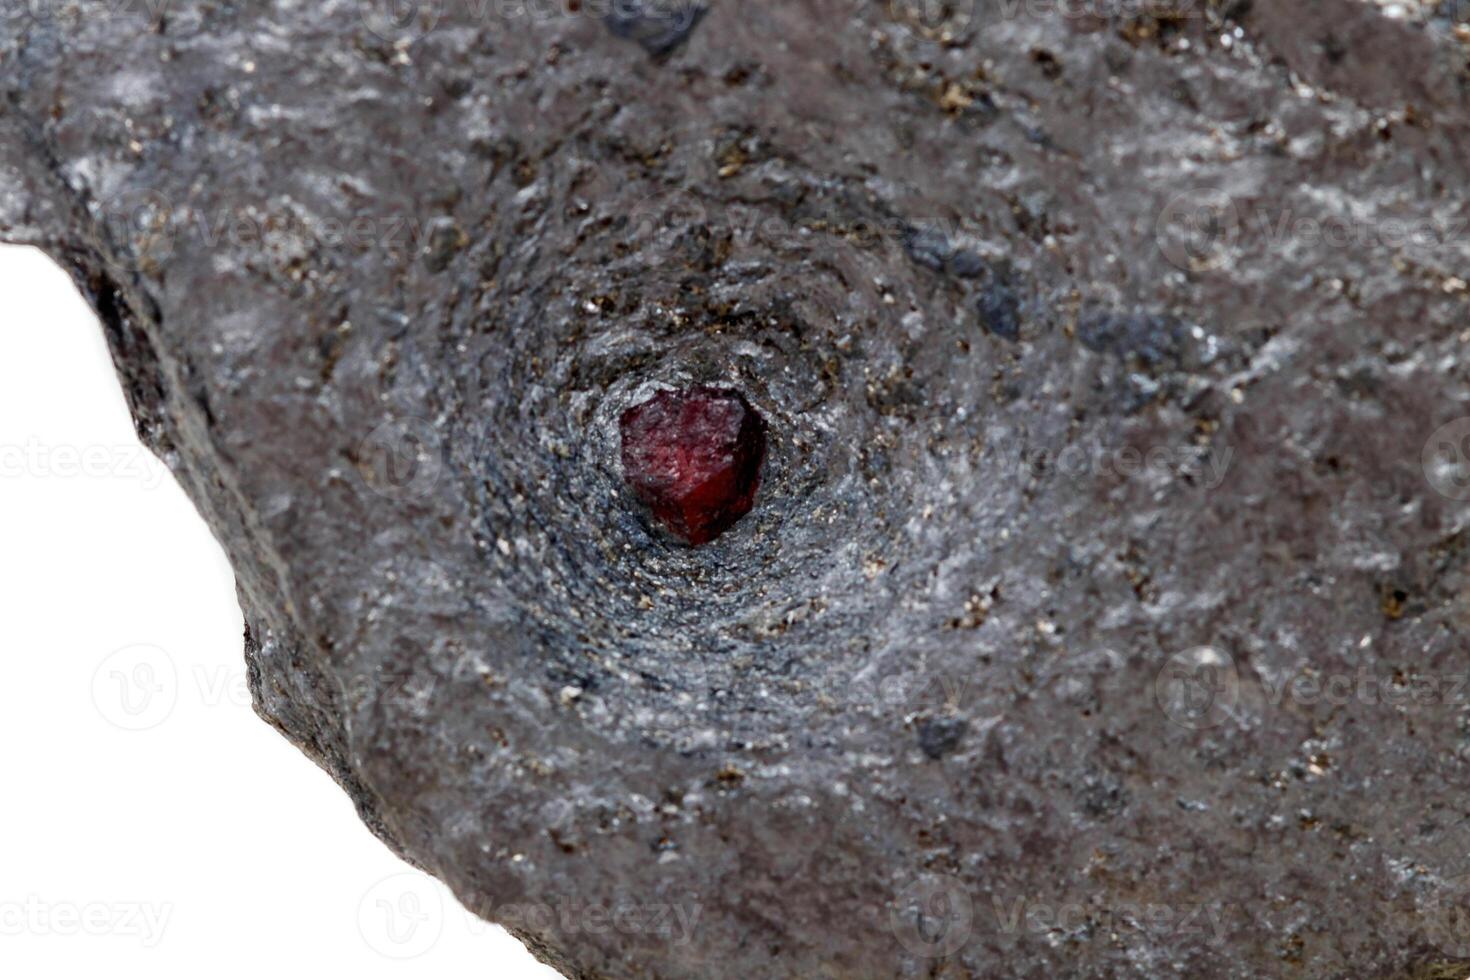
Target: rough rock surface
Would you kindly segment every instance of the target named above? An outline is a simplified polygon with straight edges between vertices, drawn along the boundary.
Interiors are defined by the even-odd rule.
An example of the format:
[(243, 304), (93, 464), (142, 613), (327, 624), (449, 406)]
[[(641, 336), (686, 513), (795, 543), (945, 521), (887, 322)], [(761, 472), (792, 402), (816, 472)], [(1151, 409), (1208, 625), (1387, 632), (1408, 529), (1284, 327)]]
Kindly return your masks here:
[[(365, 0), (8, 0), (0, 10), (0, 237), (46, 248), (96, 304), (143, 438), (168, 462), (232, 556), (248, 625), (246, 652), (258, 712), (338, 778), (374, 832), (571, 977), (1461, 977), (1470, 941), (1455, 914), (1470, 892), (1466, 453), (1469, 404), (1470, 34), (1456, 5), (1317, 0), (1143, 4), (822, 0), (712, 5), (706, 14), (442, 0), (412, 12)], [(751, 514), (707, 547), (685, 549), (654, 534), (621, 489), (618, 414), (660, 389), (703, 384), (739, 389), (771, 426), (762, 495)]]

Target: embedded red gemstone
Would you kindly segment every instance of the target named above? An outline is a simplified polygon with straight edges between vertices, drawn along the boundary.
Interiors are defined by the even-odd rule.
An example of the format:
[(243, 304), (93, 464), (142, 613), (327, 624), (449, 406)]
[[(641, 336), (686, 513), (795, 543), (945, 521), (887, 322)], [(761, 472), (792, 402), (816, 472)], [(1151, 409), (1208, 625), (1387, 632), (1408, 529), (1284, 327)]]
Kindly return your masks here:
[(696, 387), (678, 391), (665, 391), (622, 413), (620, 421), (624, 478), (635, 495), (671, 533), (693, 546), (713, 540), (751, 509), (757, 490), (766, 447), (765, 422), (742, 395), (732, 390), (709, 387)]

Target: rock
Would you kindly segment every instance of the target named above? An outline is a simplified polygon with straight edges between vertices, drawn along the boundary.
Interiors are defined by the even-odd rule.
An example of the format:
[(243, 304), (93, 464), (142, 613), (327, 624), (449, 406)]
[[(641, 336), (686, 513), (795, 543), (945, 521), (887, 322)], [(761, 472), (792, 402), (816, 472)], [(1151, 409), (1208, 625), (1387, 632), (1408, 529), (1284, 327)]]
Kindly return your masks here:
[[(235, 564), (256, 710), (341, 782), (373, 832), (570, 977), (1429, 977), (1470, 964), (1455, 914), (1470, 893), (1466, 820), (1467, 445), (1470, 134), (1464, 29), (1444, 6), (1327, 0), (1068, 11), (1050, 5), (800, 2), (715, 6), (673, 45), (597, 6), (429, 4), (385, 17), (374, 3), (72, 1), (8, 4), (0, 15), (0, 237), (46, 248), (96, 306), (142, 438), (170, 464)], [(763, 477), (752, 510), (709, 544), (685, 548), (645, 522), (623, 479), (620, 418), (655, 391), (738, 390), (769, 424)]]
[(664, 57), (684, 43), (707, 12), (707, 7), (695, 0), (614, 0), (604, 21), (615, 35), (634, 41), (655, 57)]
[(920, 747), (929, 759), (938, 760), (958, 747), (968, 728), (968, 723), (963, 719), (922, 719), (918, 724), (918, 735)]
[(1004, 340), (1014, 341), (1019, 339), (1021, 325), (1020, 302), (1013, 288), (1005, 278), (991, 271), (986, 274), (978, 291), (976, 306), (981, 325), (989, 333)]

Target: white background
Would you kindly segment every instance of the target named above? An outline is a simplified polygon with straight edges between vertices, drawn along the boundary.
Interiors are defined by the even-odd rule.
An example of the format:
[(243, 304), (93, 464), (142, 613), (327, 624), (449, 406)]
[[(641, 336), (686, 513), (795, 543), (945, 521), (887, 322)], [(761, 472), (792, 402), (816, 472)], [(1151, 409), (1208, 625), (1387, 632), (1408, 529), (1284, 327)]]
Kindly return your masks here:
[(63, 272), (35, 250), (0, 246), (0, 716), (5, 786), (0, 796), (0, 976), (133, 978), (312, 977), (549, 980), (557, 975), (534, 961), (513, 938), (467, 914), (440, 884), (402, 864), (360, 824), (345, 793), (250, 710), (242, 653), (242, 624), (228, 562), (164, 466), (140, 448), (97, 321)]

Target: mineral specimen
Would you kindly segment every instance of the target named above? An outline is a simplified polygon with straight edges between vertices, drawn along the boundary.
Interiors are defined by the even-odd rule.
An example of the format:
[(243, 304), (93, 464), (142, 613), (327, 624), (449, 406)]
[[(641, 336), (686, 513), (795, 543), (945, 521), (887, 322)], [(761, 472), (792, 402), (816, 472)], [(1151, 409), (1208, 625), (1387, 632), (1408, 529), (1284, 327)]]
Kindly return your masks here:
[[(142, 438), (167, 461), (233, 559), (256, 710), (340, 781), (372, 831), (573, 978), (1442, 977), (1470, 971), (1470, 941), (1456, 916), (1470, 894), (1470, 705), (1468, 701), (1470, 342), (1470, 26), (1454, 3), (798, 0), (709, 6), (485, 3), (249, 0), (20, 0), (0, 7), (0, 237), (46, 248), (96, 306)], [(683, 548), (643, 515), (625, 479), (621, 419), (655, 391), (738, 390), (768, 423), (758, 499), (711, 545)]]
[(689, 544), (707, 544), (750, 510), (755, 498), (766, 441), (763, 420), (738, 392), (700, 387), (678, 392), (666, 391), (621, 413), (621, 455), (625, 478), (637, 496), (666, 528)]

